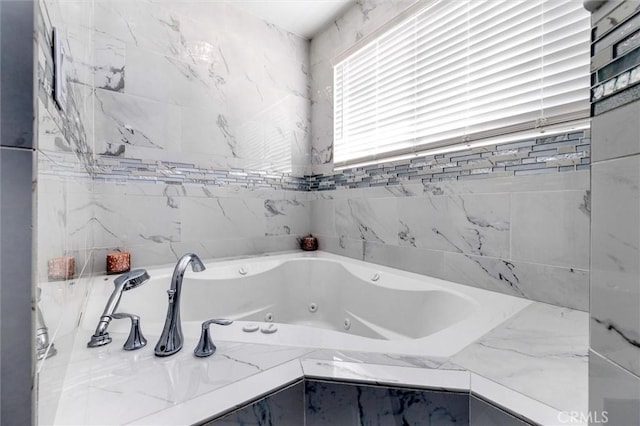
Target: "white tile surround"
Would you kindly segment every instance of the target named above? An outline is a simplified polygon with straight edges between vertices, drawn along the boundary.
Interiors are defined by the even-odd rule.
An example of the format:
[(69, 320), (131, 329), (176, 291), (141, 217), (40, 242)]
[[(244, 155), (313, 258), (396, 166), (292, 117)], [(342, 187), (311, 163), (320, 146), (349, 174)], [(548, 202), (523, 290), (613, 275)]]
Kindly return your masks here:
[[(603, 85), (609, 88), (613, 82), (617, 92), (609, 96), (594, 96), (592, 103), (593, 116), (592, 121), (593, 135), (591, 251), (589, 379), (589, 410), (601, 418), (606, 415), (607, 424), (633, 425), (640, 424), (640, 142), (638, 135), (640, 123), (640, 99), (637, 82), (637, 69), (633, 74), (632, 85), (624, 85), (625, 73), (637, 65), (633, 56), (638, 54), (637, 37), (627, 37), (630, 33), (637, 34), (640, 18), (637, 2), (620, 2), (608, 2), (592, 14), (593, 47), (591, 65), (593, 86)], [(633, 45), (634, 50), (622, 50), (618, 47), (611, 54), (611, 46)]]
[[(104, 173), (108, 178), (92, 181), (85, 167), (94, 154), (114, 155), (124, 150), (118, 158), (152, 162), (173, 161), (211, 169), (288, 170), (300, 174), (331, 170), (331, 58), (415, 1), (364, 0), (310, 43), (227, 6), (195, 10), (165, 1), (117, 1), (73, 2), (43, 0), (54, 24), (66, 28), (74, 61), (73, 96), (81, 128), (69, 132), (45, 93), (41, 93), (39, 149), (41, 171), (65, 155), (65, 175), (39, 175), (39, 210), (38, 268), (40, 284), (48, 286), (46, 318), (60, 353), (40, 365), (40, 419), (53, 419), (57, 408), (56, 423), (87, 424), (179, 424), (224, 412), (304, 376), (469, 390), (542, 424), (556, 424), (559, 411), (586, 411), (586, 323), (582, 312), (538, 304), (441, 365), (428, 359), (386, 358), (372, 355), (219, 342), (218, 354), (208, 360), (197, 360), (186, 350), (164, 361), (154, 358), (150, 347), (129, 355), (117, 345), (93, 353), (85, 349), (85, 336), (74, 336), (92, 273), (103, 270), (105, 253), (117, 248), (132, 252), (134, 267), (164, 264), (191, 250), (207, 259), (296, 249), (298, 236), (311, 232), (318, 234), (323, 250), (479, 287), (582, 310), (588, 308), (589, 252), (589, 171), (584, 171), (470, 181), (406, 184), (377, 188), (312, 192), (199, 184), (187, 185), (144, 182), (146, 171), (141, 170), (135, 183), (118, 180), (118, 168), (102, 167), (92, 173)], [(46, 259), (63, 254), (74, 255), (78, 266), (75, 283), (46, 282)], [(204, 59), (193, 60), (199, 46), (204, 48)], [(619, 355), (629, 363), (629, 347)], [(274, 153), (268, 149), (275, 144), (281, 149)]]
[[(511, 320), (499, 327), (446, 362), (411, 356), (374, 354), (229, 342), (216, 340), (218, 350), (211, 358), (196, 359), (188, 348), (195, 345), (198, 324), (187, 324), (185, 349), (172, 357), (158, 358), (153, 355), (152, 344), (136, 352), (124, 352), (118, 343), (96, 349), (86, 349), (84, 339), (76, 339), (71, 362), (63, 387), (54, 424), (116, 424), (171, 425), (192, 423), (222, 414), (303, 377), (342, 380), (379, 384), (416, 386), (425, 388), (469, 391), (543, 425), (557, 425), (562, 412), (587, 411), (586, 390), (587, 314), (535, 302)], [(126, 339), (125, 334), (113, 333), (114, 343)], [(492, 365), (510, 365), (510, 370), (492, 369)], [(148, 332), (149, 342), (158, 336)], [(570, 336), (570, 341), (562, 340), (561, 336)]]
[(425, 183), (406, 182), (394, 186), (312, 192), (310, 196), (311, 231), (318, 236), (321, 249), (335, 253), (509, 294), (583, 310), (588, 310), (590, 194), (589, 171), (580, 171), (472, 181), (452, 181)]

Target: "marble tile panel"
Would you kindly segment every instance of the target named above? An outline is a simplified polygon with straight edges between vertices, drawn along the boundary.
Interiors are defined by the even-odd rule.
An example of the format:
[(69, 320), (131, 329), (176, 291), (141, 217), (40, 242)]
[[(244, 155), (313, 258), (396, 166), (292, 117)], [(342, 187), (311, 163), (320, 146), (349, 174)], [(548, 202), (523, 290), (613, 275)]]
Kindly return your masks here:
[(92, 208), (94, 213), (91, 218), (70, 232), (72, 236), (89, 228), (93, 229), (96, 247), (103, 248), (114, 248), (148, 243), (158, 244), (179, 241), (181, 237), (181, 225), (180, 204), (181, 200), (175, 199), (170, 204), (165, 197), (145, 197), (113, 195), (103, 195), (90, 202), (69, 211), (69, 215), (80, 215), (84, 217), (86, 208)]
[(96, 32), (128, 44), (166, 55), (181, 57), (186, 54), (186, 42), (192, 38), (197, 32), (195, 22), (184, 18), (166, 9), (148, 2), (141, 2), (98, 0), (94, 2), (95, 11), (94, 16), (94, 23)]
[(181, 216), (182, 228), (182, 239), (186, 241), (226, 239), (235, 238), (261, 237), (265, 236), (266, 220), (265, 214), (266, 210), (263, 200), (255, 199), (227, 198), (201, 198), (195, 199), (187, 198), (182, 200)]
[[(166, 150), (175, 152), (180, 150), (181, 114), (179, 108), (171, 105), (150, 101), (140, 98), (98, 89), (95, 93), (95, 112), (96, 152), (101, 155), (135, 158), (143, 158), (154, 161), (153, 150)], [(147, 148), (142, 157), (140, 148)]]
[(640, 166), (640, 155), (632, 156), (594, 164), (592, 168), (593, 202), (591, 259), (591, 347), (597, 352), (635, 374), (640, 376)]
[(435, 425), (468, 425), (469, 414), (468, 395), (463, 394), (435, 392), (365, 386), (360, 386), (314, 381), (307, 381), (306, 386), (306, 422), (307, 426), (333, 424), (367, 425), (371, 424), (382, 425), (412, 424)]
[[(67, 232), (66, 223), (67, 219), (66, 200), (66, 179), (62, 178), (46, 178), (42, 177), (38, 180), (37, 193), (38, 205), (41, 207), (37, 209), (37, 233), (38, 237), (37, 252), (38, 259), (37, 268), (39, 282), (47, 282), (47, 262), (50, 258), (66, 255), (66, 249)], [(46, 204), (47, 208), (43, 208)]]
[[(95, 246), (95, 242), (96, 237), (91, 227), (84, 226), (94, 217), (94, 209), (89, 201), (93, 198), (90, 180), (85, 181), (78, 179), (68, 179), (66, 185), (66, 229), (67, 235), (66, 242), (68, 250), (75, 251), (90, 250)], [(77, 266), (82, 267), (82, 265)]]
[[(39, 98), (38, 103), (38, 129), (37, 146), (40, 151), (49, 152), (49, 151), (72, 152), (72, 147), (63, 134), (60, 128), (45, 106)], [(39, 157), (38, 161), (46, 160), (46, 156), (44, 157)]]
[(258, 249), (255, 238), (232, 238), (228, 239), (202, 240), (190, 240), (173, 243), (171, 243), (171, 250), (179, 256), (182, 254), (192, 252), (197, 254), (203, 259), (216, 259), (230, 257), (240, 256), (249, 254), (258, 253)]
[(91, 30), (87, 28), (80, 28), (66, 27), (66, 32), (63, 36), (62, 44), (65, 55), (65, 59), (69, 65), (67, 69), (67, 77), (71, 82), (86, 86), (91, 87), (93, 83), (93, 66), (91, 58), (92, 56)]
[(513, 416), (502, 410), (477, 398), (472, 396), (470, 397), (469, 416), (469, 424), (473, 426), (491, 425), (512, 426), (524, 426), (529, 424), (518, 418)]
[(587, 311), (589, 306), (589, 271), (583, 269), (567, 268), (488, 257), (474, 256), (446, 252), (444, 256), (444, 279), (459, 283), (516, 296), (567, 307)]
[[(282, 107), (288, 108), (289, 114), (285, 116), (285, 122), (290, 128), (291, 137), (290, 139), (291, 161), (293, 169), (292, 174), (297, 176), (310, 175), (310, 167), (311, 137), (311, 120), (310, 116), (311, 104), (308, 99), (295, 96), (290, 96)], [(296, 166), (298, 170), (295, 170)]]
[(463, 370), (453, 370), (426, 368), (422, 367), (418, 368), (392, 365), (381, 365), (357, 362), (346, 362), (334, 360), (316, 360), (311, 355), (301, 361), (305, 377), (373, 384), (378, 385), (426, 387), (433, 390), (454, 391), (469, 391), (470, 377), (468, 372)]
[[(331, 98), (324, 98), (320, 100), (313, 100), (311, 106), (311, 121), (313, 124), (311, 131), (311, 164), (315, 166), (327, 165), (333, 163), (333, 106)], [(332, 166), (326, 170), (319, 168), (314, 168), (314, 173), (332, 173)], [(312, 91), (320, 91), (333, 90), (326, 87), (321, 89), (312, 87)]]
[(333, 68), (325, 63), (321, 63), (310, 66), (310, 79), (311, 91), (310, 96), (313, 102), (316, 103), (327, 102), (330, 106), (333, 99)]
[(599, 419), (599, 423), (594, 421), (590, 424), (634, 425), (640, 424), (640, 378), (593, 351), (589, 351), (589, 411), (583, 414), (592, 416), (592, 420)]
[(589, 237), (591, 204), (590, 197), (590, 191), (557, 191), (555, 192), (520, 193), (512, 193), (511, 240), (511, 259), (574, 268), (589, 269)]
[[(109, 413), (110, 422), (120, 424), (132, 422), (139, 424), (172, 424), (195, 423), (225, 411), (231, 407), (244, 405), (248, 401), (273, 389), (273, 382), (280, 380), (283, 384), (301, 378), (301, 370), (298, 362), (292, 360), (306, 353), (305, 349), (252, 345), (253, 350), (247, 351), (247, 345), (216, 341), (218, 349), (214, 357), (196, 360), (190, 350), (184, 350), (169, 358), (154, 357), (152, 345), (126, 355), (123, 360), (121, 347), (112, 344), (95, 350), (81, 350), (72, 362), (73, 369), (67, 379), (57, 414), (57, 422), (61, 424), (104, 424), (105, 413), (80, 409), (74, 403), (82, 399), (89, 403), (100, 399), (116, 408)], [(197, 340), (195, 335), (185, 339), (185, 346), (191, 347)], [(211, 391), (224, 388), (225, 392), (219, 394), (212, 400)], [(114, 340), (125, 339), (123, 333), (114, 333)], [(86, 344), (79, 340), (76, 346), (81, 347)]]
[(285, 389), (276, 392), (260, 400), (253, 403), (249, 406), (229, 414), (219, 419), (214, 420), (205, 424), (205, 426), (221, 426), (254, 425), (258, 426), (292, 425), (304, 425), (304, 384), (300, 382)]
[(125, 84), (125, 67), (126, 45), (123, 41), (117, 39), (95, 31), (92, 35), (93, 51), (93, 84), (95, 88), (100, 89), (118, 92), (124, 92)]
[(640, 137), (638, 137), (640, 130), (640, 103), (634, 102), (611, 111), (596, 116), (592, 118), (592, 159), (594, 163), (604, 160), (616, 158), (628, 155), (640, 153)]
[(436, 368), (461, 370), (461, 367), (448, 368), (444, 368), (441, 360), (432, 359), (427, 357), (412, 356), (397, 354), (388, 354), (337, 350), (329, 349), (318, 349), (305, 356), (304, 359), (315, 360), (335, 361), (339, 362), (358, 363), (406, 367), (415, 367), (419, 368), (432, 369)]
[(361, 239), (357, 239), (349, 238), (345, 236), (323, 235), (317, 234), (319, 235), (315, 235), (318, 239), (319, 250), (321, 250), (355, 259), (364, 260), (364, 241)]
[[(310, 124), (308, 116), (309, 103), (307, 99), (282, 93), (280, 98), (268, 104), (259, 112), (253, 115), (241, 114), (232, 110), (233, 105), (229, 105), (230, 112), (229, 119), (229, 128), (236, 129), (235, 136), (237, 142), (234, 152), (237, 157), (259, 160), (258, 164), (270, 164), (277, 165), (276, 171), (291, 172), (293, 165), (304, 166), (309, 154), (309, 134)], [(247, 103), (245, 98), (242, 102)]]
[(302, 235), (307, 233), (310, 227), (310, 214), (308, 205), (304, 202), (295, 200), (288, 200), (268, 199), (263, 202), (266, 227), (265, 236), (284, 235)]
[[(245, 238), (238, 238), (207, 240), (193, 240), (174, 242), (166, 242), (158, 243), (152, 242), (144, 244), (122, 245), (121, 248), (131, 253), (131, 259), (132, 267), (142, 267), (146, 268), (155, 265), (174, 264), (183, 254), (191, 252), (198, 254), (202, 259), (216, 259), (243, 256), (250, 256), (287, 251), (298, 250), (299, 246), (296, 235), (284, 235), (282, 236), (269, 236)], [(97, 249), (93, 250), (92, 271), (99, 273), (105, 272), (106, 265), (106, 254), (114, 249)]]
[(267, 254), (275, 252), (299, 250), (299, 245), (298, 236), (290, 235), (281, 235), (277, 236), (268, 236), (252, 238), (252, 245), (256, 248), (254, 254)]
[(390, 244), (397, 244), (398, 240), (397, 225), (397, 219), (398, 215), (395, 197), (386, 199), (347, 199), (334, 201), (335, 213), (335, 222), (336, 234), (340, 237)]
[(238, 157), (237, 146), (238, 142), (235, 134), (231, 132), (227, 121), (227, 107), (224, 105), (214, 105), (205, 109), (187, 108), (181, 108), (181, 137), (182, 139), (181, 150), (186, 152), (207, 154), (228, 157)]
[(470, 193), (474, 194), (497, 193), (512, 193), (569, 190), (581, 190), (585, 191), (590, 189), (590, 171), (577, 171), (570, 173), (560, 173), (529, 175), (515, 177), (505, 177), (477, 180), (448, 181), (436, 182), (425, 182), (422, 186), (425, 195), (453, 195)]
[(316, 199), (320, 199), (327, 200), (332, 199), (336, 200), (343, 199), (356, 199), (363, 198), (364, 188), (336, 188), (336, 190), (314, 191), (310, 192), (311, 196)]
[[(537, 425), (557, 425), (561, 424), (560, 420), (563, 412), (548, 405), (531, 398), (531, 397), (516, 391), (480, 375), (471, 372), (471, 398), (478, 396), (484, 400), (489, 401), (492, 406), (496, 409), (503, 408), (511, 413), (517, 413), (521, 420), (527, 422)], [(480, 426), (489, 425), (501, 425), (501, 423), (480, 423)], [(576, 422), (575, 424), (582, 426), (587, 426), (586, 423)]]
[(310, 231), (315, 234), (330, 235), (335, 235), (334, 214), (334, 200), (330, 199), (317, 199), (309, 202), (310, 210)]
[(207, 108), (212, 104), (222, 104), (226, 99), (224, 88), (220, 83), (215, 74), (210, 74), (204, 67), (189, 63), (173, 57), (161, 55), (153, 52), (128, 45), (126, 57), (126, 84), (125, 93), (165, 103), (200, 108)]
[(453, 357), (451, 361), (480, 375), (491, 378), (500, 384), (551, 406), (559, 410), (587, 410), (587, 351), (588, 347), (587, 328), (587, 313), (549, 305), (536, 303), (520, 312), (510, 321), (498, 327)]
[(429, 276), (439, 278), (443, 278), (444, 256), (444, 252), (440, 251), (404, 246), (397, 246), (364, 241), (364, 260), (371, 263), (383, 265)]
[[(241, 379), (237, 378), (224, 387), (224, 392), (216, 392), (215, 396), (204, 393), (181, 404), (175, 405), (165, 410), (137, 419), (134, 424), (152, 426), (184, 424), (187, 418), (193, 423), (197, 423), (227, 411), (231, 407), (240, 407), (257, 395), (266, 394), (273, 390), (273, 383), (284, 383), (296, 381), (302, 378), (302, 371), (297, 360), (286, 361), (287, 356), (290, 359), (296, 356), (291, 353), (283, 352), (277, 357), (280, 358), (279, 365), (266, 369), (260, 374), (249, 375)], [(240, 364), (239, 368), (229, 369), (231, 375), (238, 376), (243, 370)], [(258, 359), (249, 361), (252, 365), (258, 362), (264, 366), (264, 354), (262, 354), (262, 362)], [(235, 360), (228, 358), (217, 362), (224, 364)], [(242, 364), (242, 358), (233, 357)], [(298, 353), (303, 353), (301, 349)]]
[(320, 34), (313, 39), (319, 38), (315, 51), (312, 51), (312, 63), (325, 59), (330, 59), (352, 45), (363, 37), (373, 32), (404, 10), (416, 2), (416, 0), (400, 0), (391, 2), (383, 0), (367, 0), (357, 3), (336, 20), (333, 26), (328, 27)]
[(510, 222), (510, 198), (503, 194), (446, 196), (410, 197), (398, 199), (399, 225), (398, 233), (401, 245), (485, 256), (509, 256)]

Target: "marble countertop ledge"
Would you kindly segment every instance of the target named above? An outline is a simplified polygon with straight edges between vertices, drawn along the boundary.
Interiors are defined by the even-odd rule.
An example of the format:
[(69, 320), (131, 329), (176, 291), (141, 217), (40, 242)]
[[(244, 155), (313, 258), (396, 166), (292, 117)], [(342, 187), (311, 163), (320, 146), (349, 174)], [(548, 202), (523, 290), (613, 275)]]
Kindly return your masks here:
[[(192, 342), (185, 342), (185, 349), (170, 358), (156, 358), (150, 346), (134, 352), (124, 352), (118, 344), (87, 350), (81, 336), (77, 337), (53, 424), (112, 425), (163, 425), (192, 424), (224, 414), (305, 377), (311, 378), (462, 391), (468, 391), (542, 425), (557, 425), (562, 411), (587, 411), (587, 379), (588, 313), (534, 302), (504, 324), (496, 328), (446, 361), (421, 357), (241, 343), (217, 341), (217, 353), (207, 359), (198, 359), (187, 349)], [(124, 341), (127, 336), (114, 333), (114, 342)]]

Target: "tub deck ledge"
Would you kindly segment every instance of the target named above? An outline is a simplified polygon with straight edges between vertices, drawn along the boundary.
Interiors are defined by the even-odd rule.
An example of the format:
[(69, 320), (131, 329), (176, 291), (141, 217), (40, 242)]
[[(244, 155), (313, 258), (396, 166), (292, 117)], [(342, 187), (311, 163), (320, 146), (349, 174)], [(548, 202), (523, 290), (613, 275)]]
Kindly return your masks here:
[[(404, 386), (467, 391), (540, 424), (557, 425), (562, 412), (587, 412), (587, 379), (588, 315), (584, 312), (534, 302), (515, 316), (447, 360), (405, 356), (217, 341), (217, 353), (206, 359), (196, 359), (190, 351), (197, 341), (187, 337), (184, 350), (174, 356), (166, 358), (153, 357), (153, 344), (135, 352), (125, 352), (115, 343), (102, 348), (87, 350), (81, 335), (74, 340), (71, 361), (57, 407), (47, 407), (56, 411), (56, 424), (102, 425), (107, 424), (164, 425), (191, 424), (221, 415), (305, 377)], [(114, 342), (124, 341), (127, 335), (114, 333)], [(149, 342), (158, 336), (148, 335)]]

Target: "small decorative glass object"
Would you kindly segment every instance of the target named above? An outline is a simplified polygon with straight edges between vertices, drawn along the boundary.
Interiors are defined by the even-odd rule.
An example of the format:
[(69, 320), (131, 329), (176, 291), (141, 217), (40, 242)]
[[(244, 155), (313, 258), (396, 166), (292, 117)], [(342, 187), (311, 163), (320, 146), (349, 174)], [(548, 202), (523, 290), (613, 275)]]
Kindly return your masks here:
[(316, 237), (313, 237), (310, 233), (309, 235), (302, 238), (300, 242), (300, 246), (302, 250), (309, 251), (314, 251), (318, 249), (318, 242)]
[(106, 270), (108, 275), (124, 273), (129, 271), (131, 267), (130, 257), (130, 253), (117, 251), (115, 252), (107, 253), (106, 262)]
[(70, 256), (63, 256), (59, 257), (55, 257), (48, 260), (48, 277), (49, 281), (58, 281), (72, 279), (75, 273), (75, 258)]

